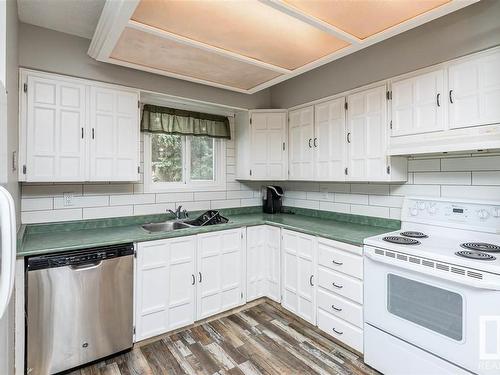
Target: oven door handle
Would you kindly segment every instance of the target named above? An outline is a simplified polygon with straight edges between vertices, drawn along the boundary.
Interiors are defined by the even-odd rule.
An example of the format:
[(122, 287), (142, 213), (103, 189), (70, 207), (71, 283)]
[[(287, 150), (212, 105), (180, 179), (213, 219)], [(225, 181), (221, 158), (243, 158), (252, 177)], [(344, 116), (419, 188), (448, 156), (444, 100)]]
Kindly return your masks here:
[[(372, 261), (389, 265), (395, 267), (412, 271), (427, 275), (449, 282), (457, 283), (462, 285), (479, 289), (494, 290), (500, 291), (500, 282), (485, 281), (471, 277), (455, 275), (454, 273), (450, 272), (446, 274), (444, 270), (442, 275), (438, 274), (431, 269), (418, 264), (414, 265), (408, 262), (400, 261), (393, 258), (390, 258), (384, 255), (376, 255), (369, 251), (365, 250), (364, 255), (367, 258)], [(367, 267), (365, 266), (365, 272), (367, 271)]]

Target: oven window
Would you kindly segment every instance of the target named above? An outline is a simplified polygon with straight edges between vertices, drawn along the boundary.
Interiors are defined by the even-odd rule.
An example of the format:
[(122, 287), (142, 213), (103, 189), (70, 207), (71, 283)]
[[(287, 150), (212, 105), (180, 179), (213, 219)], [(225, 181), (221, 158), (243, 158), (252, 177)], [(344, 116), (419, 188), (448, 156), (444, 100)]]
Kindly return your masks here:
[(397, 316), (458, 341), (462, 341), (463, 321), (463, 301), (461, 295), (444, 289), (439, 288), (391, 274), (388, 274), (388, 311)]

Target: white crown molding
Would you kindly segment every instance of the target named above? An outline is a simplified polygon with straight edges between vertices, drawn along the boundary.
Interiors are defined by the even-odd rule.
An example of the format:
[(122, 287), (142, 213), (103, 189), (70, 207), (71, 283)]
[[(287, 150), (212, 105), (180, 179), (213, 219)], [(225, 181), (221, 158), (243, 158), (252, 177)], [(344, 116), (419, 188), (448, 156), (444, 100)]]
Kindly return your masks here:
[[(287, 14), (351, 44), (350, 45), (296, 69), (290, 70), (254, 59), (237, 53), (225, 50), (134, 21), (129, 20), (141, 0), (107, 0), (88, 51), (89, 55), (97, 60), (184, 80), (242, 93), (252, 94), (360, 50), (374, 44), (475, 3), (480, 0), (453, 0), (446, 4), (401, 23), (365, 39), (360, 39), (323, 21), (305, 13), (281, 0), (258, 0), (265, 4)], [(112, 51), (126, 26), (186, 45), (221, 55), (239, 61), (245, 62), (263, 68), (281, 73), (281, 75), (247, 90), (175, 73), (110, 58)]]

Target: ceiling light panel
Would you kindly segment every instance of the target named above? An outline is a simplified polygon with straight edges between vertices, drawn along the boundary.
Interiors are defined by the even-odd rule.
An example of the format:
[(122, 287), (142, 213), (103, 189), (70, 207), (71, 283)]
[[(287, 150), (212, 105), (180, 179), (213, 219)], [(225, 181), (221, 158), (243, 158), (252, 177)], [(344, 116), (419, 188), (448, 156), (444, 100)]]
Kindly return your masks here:
[(152, 34), (127, 27), (125, 28), (112, 52), (110, 58), (163, 71), (167, 74), (172, 73), (236, 88), (247, 90), (281, 75), (281, 74), (258, 66), (222, 56), (218, 54), (166, 39)]
[(193, 0), (189, 1), (167, 0), (141, 0), (131, 19), (138, 22), (181, 36), (257, 60), (283, 68), (292, 70), (312, 62), (341, 49), (350, 44), (330, 34), (275, 9), (256, 0), (227, 1), (223, 0), (211, 1)]
[(305, 13), (306, 13), (361, 39), (365, 39), (382, 31), (396, 25), (450, 2), (452, 0), (337, 0), (328, 1), (322, 0), (282, 0)]

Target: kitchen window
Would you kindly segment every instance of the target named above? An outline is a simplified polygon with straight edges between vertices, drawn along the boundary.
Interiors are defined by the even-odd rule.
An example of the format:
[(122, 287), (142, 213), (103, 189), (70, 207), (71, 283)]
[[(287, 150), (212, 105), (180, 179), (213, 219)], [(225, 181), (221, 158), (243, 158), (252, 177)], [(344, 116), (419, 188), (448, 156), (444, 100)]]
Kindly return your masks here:
[(145, 133), (144, 138), (144, 179), (145, 191), (150, 192), (193, 191), (208, 190), (225, 190), (225, 140), (203, 136), (191, 136), (174, 134), (152, 133)]

